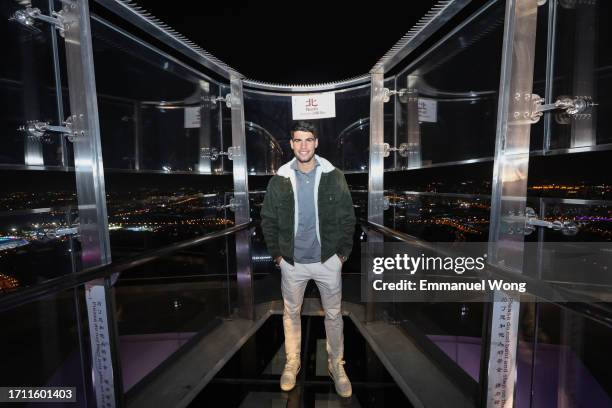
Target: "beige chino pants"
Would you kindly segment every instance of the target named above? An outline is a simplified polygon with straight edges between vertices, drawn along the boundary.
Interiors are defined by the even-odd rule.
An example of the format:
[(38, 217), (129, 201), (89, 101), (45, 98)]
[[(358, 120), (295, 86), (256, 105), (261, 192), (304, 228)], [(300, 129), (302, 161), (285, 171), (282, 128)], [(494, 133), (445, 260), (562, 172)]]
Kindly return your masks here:
[(343, 335), (343, 322), (341, 312), (342, 282), (341, 277), (342, 263), (337, 255), (333, 255), (327, 261), (307, 264), (302, 264), (295, 262), (293, 266), (283, 259), (280, 264), (282, 277), (281, 282), (281, 287), (284, 304), (283, 320), (285, 339), (286, 354), (299, 354), (301, 343), (301, 310), (305, 289), (309, 280), (313, 279), (318, 287), (321, 297), (321, 301), (325, 314), (325, 326), (327, 341), (327, 351), (330, 359), (343, 359), (344, 340)]

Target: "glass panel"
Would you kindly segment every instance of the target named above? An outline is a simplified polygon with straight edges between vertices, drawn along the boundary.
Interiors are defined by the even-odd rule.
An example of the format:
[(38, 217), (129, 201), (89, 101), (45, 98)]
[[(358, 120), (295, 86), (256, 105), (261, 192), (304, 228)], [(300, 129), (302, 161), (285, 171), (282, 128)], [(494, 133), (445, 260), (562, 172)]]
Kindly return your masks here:
[[(481, 339), (485, 304), (468, 302), (460, 303), (412, 303), (394, 303), (390, 309), (388, 304), (386, 310), (391, 312), (394, 319), (398, 321), (404, 329), (416, 339), (421, 339), (423, 345), (427, 346), (434, 359), (443, 364), (449, 369), (449, 374), (455, 371), (457, 367), (461, 369), (460, 374), (450, 377), (460, 381), (465, 381), (472, 389), (479, 380), (481, 351)], [(452, 362), (455, 366), (448, 364)]]
[[(24, 3), (16, 1), (5, 1), (0, 4), (0, 33), (3, 39), (0, 49), (4, 63), (0, 65), (0, 130), (2, 137), (0, 143), (0, 164), (39, 166), (45, 165), (52, 166), (62, 165), (62, 146), (61, 135), (48, 133), (43, 135), (34, 136), (18, 129), (30, 121), (48, 122), (53, 125), (58, 125), (58, 117), (50, 27), (48, 23), (37, 22), (27, 27), (17, 22), (13, 17), (16, 10), (25, 9)], [(39, 8), (43, 14), (49, 14), (48, 0), (35, 0), (27, 3), (30, 7)]]
[(488, 240), (492, 170), (491, 162), (485, 163), (464, 164), (457, 166), (421, 169), (417, 171), (402, 171), (385, 174), (385, 195), (389, 202), (389, 209), (384, 212), (384, 225), (427, 241), (436, 242), (451, 242), (458, 241), (483, 242)]
[(197, 396), (188, 407), (197, 407), (207, 405), (208, 401), (222, 400), (225, 407), (351, 407), (371, 408), (382, 407), (407, 407), (411, 406), (405, 395), (394, 381), (366, 340), (348, 317), (344, 322), (344, 333), (347, 340), (345, 349), (346, 371), (352, 383), (353, 396), (349, 398), (338, 397), (327, 371), (327, 353), (325, 349), (325, 330), (323, 318), (318, 316), (302, 316), (303, 331), (302, 362), (295, 389), (285, 393), (279, 389), (278, 382), (285, 360), (283, 340), (282, 316), (272, 315), (262, 325), (232, 357), (228, 362)]
[(612, 405), (612, 383), (609, 379), (609, 366), (612, 362), (608, 351), (610, 340), (610, 327), (595, 321), (573, 311), (549, 303), (529, 304), (521, 304), (521, 323), (519, 327), (519, 344), (517, 370), (516, 406), (535, 407), (603, 407)]
[[(369, 85), (359, 88), (335, 93), (336, 109), (336, 117), (314, 120), (319, 132), (319, 141), (317, 154), (325, 158), (337, 167), (345, 171), (366, 171), (368, 162), (369, 124)], [(290, 147), (290, 131), (292, 124), (292, 96), (285, 96), (256, 93), (252, 91), (245, 91), (245, 116), (247, 123), (247, 138), (249, 169), (250, 174), (269, 173), (274, 166), (270, 164), (270, 158), (275, 157), (274, 164), (277, 168), (294, 157)], [(254, 131), (248, 127), (260, 129), (260, 133), (268, 134), (263, 138), (267, 143), (265, 152), (261, 151), (261, 143), (257, 148), (249, 139), (263, 139), (262, 136), (251, 135)]]
[[(419, 59), (397, 76), (397, 90), (404, 90), (398, 96), (397, 138), (399, 143), (407, 143), (409, 147), (405, 157), (398, 161), (398, 168), (415, 168), (436, 164), (492, 157), (495, 141), (503, 28), (504, 4), (494, 4)], [(473, 69), (476, 60), (479, 66), (478, 70)]]
[(585, 147), (612, 143), (612, 134), (609, 121), (605, 120), (612, 111), (612, 100), (609, 96), (612, 90), (612, 54), (611, 49), (612, 33), (611, 29), (612, 3), (605, 1), (576, 2), (558, 1), (557, 9), (553, 94), (554, 99), (564, 96), (586, 96), (598, 105), (572, 118), (560, 112), (551, 113), (550, 149)]
[(252, 122), (246, 122), (245, 126), (247, 149), (247, 166), (249, 174), (273, 174), (284, 163), (282, 147), (276, 138), (265, 129), (257, 124)]
[(102, 145), (105, 168), (147, 170), (170, 172), (217, 173), (221, 162), (201, 155), (201, 148), (214, 148), (221, 153), (221, 102), (215, 101), (220, 94), (219, 86), (199, 73), (178, 61), (127, 35), (95, 16), (92, 20), (92, 30)]
[(5, 176), (0, 200), (0, 293), (15, 290), (22, 287), (32, 286), (49, 279), (73, 272), (73, 260), (80, 260), (80, 245), (78, 241), (78, 215), (73, 173), (63, 173), (31, 171), (15, 171), (3, 170)]
[(458, 194), (402, 192), (395, 192), (388, 196), (391, 208), (385, 214), (386, 224), (397, 230), (430, 242), (484, 242), (488, 241), (490, 206), (490, 195), (474, 195)]
[(369, 161), (369, 144), (370, 88), (369, 84), (358, 89), (336, 93), (336, 117), (334, 121), (326, 120), (324, 131), (335, 136), (335, 144), (330, 143), (326, 146), (319, 145), (320, 154), (332, 162), (335, 166), (344, 171), (357, 172), (367, 172)]
[(294, 157), (289, 145), (289, 132), (291, 125), (291, 97), (256, 93), (248, 90), (244, 90), (244, 105), (245, 125), (247, 144), (247, 163), (250, 174), (263, 174), (275, 172), (283, 164)]
[[(76, 387), (76, 403), (58, 404), (56, 406), (70, 406), (87, 407), (86, 387), (84, 383), (87, 368), (82, 364), (90, 360), (88, 352), (81, 352), (79, 336), (79, 329), (87, 325), (87, 318), (83, 314), (79, 325), (74, 290), (67, 290), (0, 313), (0, 323), (2, 330), (1, 344), (4, 351), (2, 358), (2, 370), (0, 370), (0, 385), (5, 386), (25, 386), (32, 387), (39, 386)], [(78, 289), (79, 297), (82, 302), (82, 289)]]
[(255, 228), (251, 237), (251, 251), (253, 279), (255, 303), (262, 303), (274, 300), (282, 300), (280, 288), (280, 273), (268, 252), (260, 224), (261, 219), (260, 212), (265, 195), (265, 187), (270, 177), (249, 177), (249, 188), (254, 189), (263, 184), (264, 190), (250, 191), (249, 194), (251, 214), (251, 219), (257, 223)]
[(234, 224), (233, 212), (228, 209), (230, 195), (223, 192), (231, 189), (231, 176), (212, 176), (175, 174), (171, 175), (157, 174), (123, 174), (111, 172), (106, 174), (107, 205), (112, 258), (116, 261), (121, 258), (190, 239), (223, 229)]
[(114, 287), (119, 338), (119, 345), (124, 391), (128, 392), (145, 377), (155, 375), (155, 370), (181, 348), (186, 347), (218, 325), (221, 317), (229, 317), (237, 306), (236, 293), (236, 278), (234, 261), (235, 243), (232, 235), (225, 239), (218, 239), (201, 246), (177, 252), (147, 264), (122, 273)]

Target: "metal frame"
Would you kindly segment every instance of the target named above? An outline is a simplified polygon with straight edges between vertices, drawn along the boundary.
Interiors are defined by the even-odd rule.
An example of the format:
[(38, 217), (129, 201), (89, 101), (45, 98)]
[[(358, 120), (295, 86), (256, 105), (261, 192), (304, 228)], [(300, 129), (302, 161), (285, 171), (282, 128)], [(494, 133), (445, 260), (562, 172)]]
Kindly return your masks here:
[[(262, 95), (288, 97), (295, 95), (299, 95), (305, 92), (319, 92), (334, 91), (334, 93), (339, 94), (346, 92), (350, 92), (355, 90), (369, 88), (370, 86), (370, 74), (358, 77), (359, 81), (355, 80), (356, 84), (348, 84), (342, 81), (326, 84), (328, 85), (316, 85), (318, 86), (329, 86), (329, 88), (314, 88), (315, 85), (284, 85), (280, 84), (276, 85), (268, 84), (264, 90), (260, 88), (247, 88), (246, 85), (247, 81), (242, 81), (245, 86), (244, 92), (246, 96), (253, 95)], [(313, 89), (306, 91), (291, 90), (294, 89), (306, 89), (309, 87), (313, 87)], [(277, 86), (279, 88), (273, 88), (273, 86)]]
[[(65, 119), (62, 90), (60, 60), (57, 41), (58, 43), (56, 28), (52, 26), (49, 27), (51, 38), (51, 51), (53, 58), (53, 63), (55, 87), (57, 110), (57, 114), (56, 118), (58, 127), (62, 125)], [(60, 138), (62, 158), (62, 167), (68, 167), (68, 155), (66, 138), (62, 137)], [(53, 0), (48, 1), (50, 13), (53, 9)]]
[(292, 94), (314, 92), (347, 90), (344, 88), (358, 88), (368, 84), (369, 80), (369, 74), (359, 76), (343, 80), (331, 82), (315, 84), (283, 84), (263, 82), (252, 79), (244, 79), (244, 87), (250, 92), (257, 92), (266, 93), (261, 91), (281, 92), (284, 94)]
[[(85, 268), (110, 263), (111, 259), (101, 145), (93, 57), (93, 52), (89, 10), (87, 0), (63, 3), (66, 59), (71, 115), (73, 130), (77, 136), (74, 141), (74, 156), (79, 218), (79, 230), (82, 247), (81, 266)], [(118, 361), (116, 325), (109, 277), (102, 280), (96, 280), (85, 284), (92, 358), (91, 375), (97, 407), (113, 407), (122, 405), (123, 394), (120, 365)]]
[(51, 279), (37, 285), (21, 289), (13, 294), (8, 294), (0, 298), (0, 312), (4, 312), (18, 307), (37, 299), (51, 294), (78, 287), (93, 280), (102, 279), (108, 276), (124, 272), (147, 264), (177, 252), (197, 247), (209, 242), (238, 232), (252, 227), (254, 223), (247, 223), (238, 225), (185, 241), (180, 242), (144, 253), (111, 264), (95, 266), (81, 270), (74, 274)]
[[(553, 94), (554, 70), (555, 58), (556, 54), (555, 49), (556, 40), (557, 0), (549, 0), (549, 9), (547, 33), (547, 47), (546, 68), (545, 103), (554, 103)], [(544, 120), (543, 151), (545, 154), (550, 151), (551, 134), (552, 124), (552, 114), (546, 114)]]
[[(578, 6), (575, 20), (576, 30), (580, 34), (575, 36), (574, 41), (574, 71), (572, 77), (572, 95), (585, 95), (595, 99), (597, 89), (594, 83), (595, 52), (597, 33), (596, 35), (597, 26), (593, 27), (589, 27), (590, 23), (598, 21), (593, 17), (595, 16), (596, 2), (582, 3)], [(570, 148), (576, 148), (592, 146), (596, 145), (596, 129), (595, 127), (597, 110), (593, 109), (591, 114), (584, 119), (571, 121), (571, 127)]]
[[(483, 14), (489, 11), (489, 9), (499, 2), (501, 0), (489, 0), (488, 2), (467, 18), (460, 23), (442, 38), (412, 61), (396, 75), (399, 77), (405, 75), (410, 71), (418, 64), (427, 57), (439, 47), (454, 37), (462, 30)], [(480, 31), (480, 35), (487, 34)]]
[[(218, 59), (158, 19), (148, 13), (135, 3), (128, 0), (95, 0), (95, 1), (158, 40), (206, 67), (216, 74), (228, 79), (232, 77), (244, 78), (239, 72)], [(377, 62), (372, 71), (381, 68), (383, 72), (387, 72), (418, 47), (432, 34), (446, 23), (467, 5), (472, 0), (451, 0), (439, 2), (393, 47)], [(316, 92), (321, 91), (338, 90), (367, 83), (369, 78), (368, 74), (339, 81), (315, 84), (279, 84), (260, 81), (253, 79), (243, 79), (244, 87), (250, 90), (275, 91), (291, 93)]]
[[(384, 74), (381, 70), (371, 73), (370, 110), (370, 124), (369, 128), (370, 134), (369, 146), (368, 181), (368, 221), (375, 224), (383, 225), (384, 199), (384, 154), (382, 148), (384, 141)], [(370, 322), (376, 319), (375, 303), (372, 301), (373, 295), (373, 290), (370, 282), (374, 280), (375, 276), (372, 272), (368, 272), (368, 275), (363, 277), (362, 285), (366, 285), (364, 289), (366, 297), (366, 322)], [(377, 232), (370, 232), (368, 235), (368, 243), (383, 242), (383, 237), (381, 233)]]
[[(250, 223), (250, 213), (246, 148), (243, 90), (243, 83), (240, 77), (232, 76), (230, 80), (231, 100), (232, 145), (240, 150), (240, 154), (233, 159), (234, 198), (235, 208), (235, 224)], [(251, 237), (249, 231), (241, 231), (236, 234), (236, 272), (238, 295), (238, 315), (251, 320), (255, 318), (253, 281), (251, 259)]]
[(414, 27), (387, 52), (374, 66), (371, 71), (376, 71), (389, 72), (394, 68), (405, 58), (427, 39), (467, 5), (472, 0), (452, 0), (448, 1), (440, 1), (430, 9), (430, 11), (416, 23)]
[[(527, 175), (529, 160), (529, 148), (531, 124), (526, 118), (531, 100), (535, 54), (535, 38), (537, 23), (537, 0), (508, 0), (506, 4), (496, 136), (495, 158), (493, 172), (488, 257), (488, 263), (505, 270), (521, 273), (523, 266), (524, 236), (523, 226), (508, 219), (515, 214), (525, 214), (527, 187)], [(487, 394), (483, 404), (490, 408), (513, 406), (516, 375), (516, 360), (519, 310), (520, 306), (518, 299), (502, 291), (496, 291), (492, 297), (493, 303), (490, 318), (490, 334), (488, 342), (488, 371), (486, 388)]]
[(240, 73), (212, 55), (158, 19), (148, 13), (135, 3), (125, 0), (94, 0), (99, 4), (105, 7), (163, 43), (201, 64), (223, 78), (229, 79), (233, 76), (238, 77), (243, 77)]
[[(176, 58), (130, 33), (120, 28), (100, 17), (96, 15), (91, 15), (91, 20), (96, 22), (108, 29), (115, 32), (119, 35), (123, 36), (139, 46), (157, 54), (162, 57), (186, 70), (189, 74), (194, 75), (192, 79), (199, 80), (205, 80), (209, 82), (212, 82), (219, 86), (222, 84), (218, 81), (213, 79), (204, 73), (199, 71)], [(133, 102), (135, 101), (123, 98), (118, 98), (127, 102)], [(100, 94), (100, 96), (105, 96), (107, 95)]]

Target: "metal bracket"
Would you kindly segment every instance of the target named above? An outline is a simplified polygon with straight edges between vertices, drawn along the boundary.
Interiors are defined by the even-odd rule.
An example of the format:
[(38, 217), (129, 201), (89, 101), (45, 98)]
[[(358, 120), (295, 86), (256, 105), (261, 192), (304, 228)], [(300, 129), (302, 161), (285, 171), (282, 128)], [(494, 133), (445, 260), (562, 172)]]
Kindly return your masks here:
[(399, 147), (393, 147), (388, 144), (390, 143), (384, 143), (376, 146), (377, 148), (377, 152), (385, 157), (389, 157), (391, 151), (396, 151), (403, 157), (408, 157), (409, 153), (409, 143), (401, 143)]
[(591, 115), (582, 113), (587, 109), (597, 105), (593, 102), (591, 97), (585, 96), (575, 96), (577, 97), (562, 96), (558, 97), (554, 103), (544, 104), (544, 99), (538, 95), (526, 93), (522, 95), (517, 92), (514, 97), (515, 101), (520, 101), (521, 97), (530, 102), (528, 112), (514, 112), (514, 119), (519, 120), (523, 119), (528, 121), (533, 124), (537, 123), (542, 116), (546, 112), (557, 110), (563, 111), (562, 114), (570, 116), (578, 120), (583, 119)]
[(564, 221), (556, 220), (552, 222), (538, 219), (537, 215), (533, 209), (529, 207), (526, 207), (525, 212), (526, 221), (524, 230), (524, 234), (528, 235), (535, 231), (536, 227), (540, 227), (552, 229), (557, 231), (561, 231), (562, 234), (566, 236), (573, 236), (577, 234), (579, 230), (578, 226), (573, 221)]
[(229, 211), (235, 212), (238, 205), (236, 202), (235, 197), (231, 197), (229, 201), (228, 208), (231, 210)]
[[(79, 135), (78, 133), (73, 130), (72, 125), (73, 116), (69, 116), (63, 124), (63, 126), (59, 126), (51, 125), (47, 122), (37, 121), (28, 121), (26, 125), (18, 127), (18, 130), (26, 133), (27, 136), (36, 140), (44, 142), (48, 142), (52, 141), (48, 138), (49, 134), (65, 135), (70, 142), (74, 142)], [(81, 130), (80, 135), (84, 137), (85, 132)]]
[(405, 208), (407, 204), (405, 200), (401, 199), (401, 200), (395, 202), (391, 202), (388, 196), (384, 196), (383, 199), (383, 210), (387, 210), (391, 207), (395, 207), (399, 209), (403, 209)]
[(390, 101), (390, 96), (393, 95), (398, 95), (402, 100), (404, 96), (404, 95), (408, 94), (409, 90), (404, 88), (397, 90), (391, 90), (388, 88), (383, 88), (383, 102), (386, 103)]
[(42, 21), (54, 25), (59, 32), (60, 36), (64, 37), (65, 26), (64, 17), (62, 13), (64, 11), (57, 12), (53, 11), (51, 16), (44, 15), (39, 8), (26, 7), (28, 8), (17, 10), (10, 19), (16, 21), (29, 28), (33, 27), (35, 20)]
[(236, 200), (235, 197), (231, 197), (228, 204), (226, 204), (215, 207), (217, 210), (228, 209), (233, 212), (235, 212), (237, 207), (239, 207), (239, 205)]
[(231, 98), (231, 94), (229, 93), (224, 96), (226, 97), (220, 96), (216, 96), (218, 97), (212, 96), (211, 95), (210, 101), (213, 102), (225, 102), (227, 108), (231, 108), (232, 106)]
[(221, 156), (227, 156), (229, 160), (233, 160), (235, 157), (239, 157), (241, 154), (239, 146), (230, 146), (226, 152), (219, 151), (219, 149), (214, 147), (207, 147), (201, 148), (201, 157), (211, 159), (209, 160), (215, 161)]

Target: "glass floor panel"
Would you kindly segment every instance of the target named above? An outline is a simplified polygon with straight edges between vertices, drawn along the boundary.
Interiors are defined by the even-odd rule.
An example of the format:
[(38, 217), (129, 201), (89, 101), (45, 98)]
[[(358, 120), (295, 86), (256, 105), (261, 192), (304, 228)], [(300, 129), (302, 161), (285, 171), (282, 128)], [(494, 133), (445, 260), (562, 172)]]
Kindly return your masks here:
[(333, 382), (327, 372), (327, 358), (323, 316), (302, 316), (302, 367), (298, 376), (296, 387), (289, 392), (283, 392), (279, 386), (279, 380), (285, 361), (282, 316), (273, 314), (230, 360), (193, 401), (189, 407), (216, 406), (250, 408), (300, 408), (304, 407), (325, 408), (345, 407), (356, 408), (395, 407), (413, 407), (409, 402), (350, 319), (344, 317), (345, 355), (345, 369), (352, 383), (353, 396), (349, 398), (341, 398), (336, 394)]

